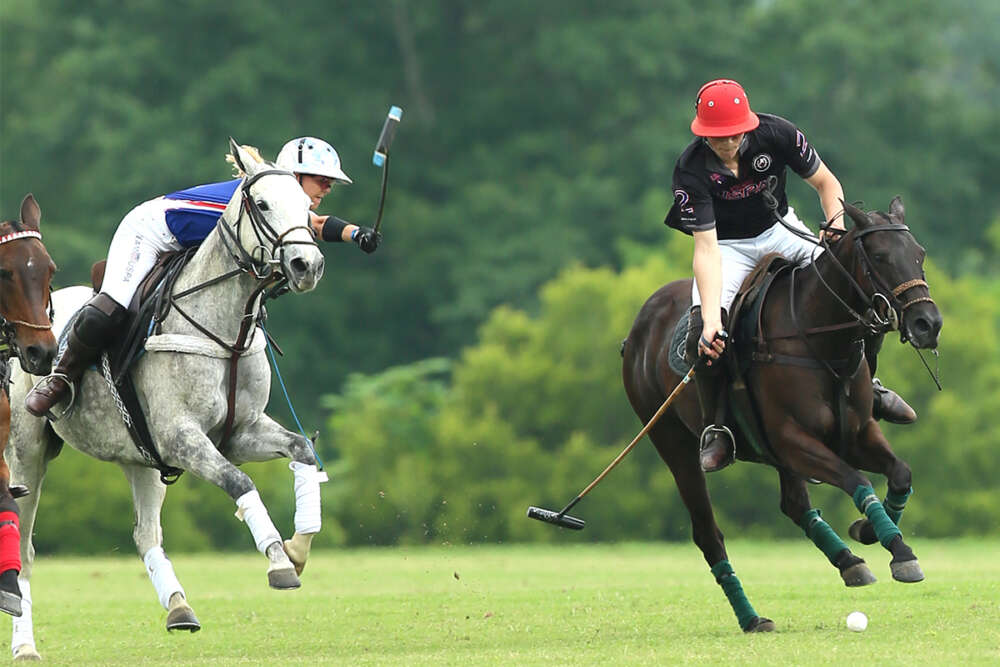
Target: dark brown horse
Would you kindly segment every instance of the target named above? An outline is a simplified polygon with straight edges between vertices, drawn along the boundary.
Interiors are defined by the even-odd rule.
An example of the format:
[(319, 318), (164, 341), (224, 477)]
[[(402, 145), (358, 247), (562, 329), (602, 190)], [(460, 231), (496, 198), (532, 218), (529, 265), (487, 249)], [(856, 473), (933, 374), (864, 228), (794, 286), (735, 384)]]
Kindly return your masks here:
[[(10, 485), (10, 470), (2, 455), (8, 443), (11, 414), (7, 383), (9, 378), (11, 359), (16, 357), (23, 368), (33, 375), (44, 375), (50, 371), (57, 347), (52, 331), (50, 312), (51, 280), (56, 267), (41, 241), (40, 226), (40, 208), (32, 195), (28, 193), (21, 205), (20, 220), (0, 222), (0, 363), (0, 374), (3, 386), (0, 390), (0, 610), (18, 617), (21, 613), (20, 592), (17, 581), (21, 565), (18, 509)], [(25, 490), (15, 488), (14, 492), (20, 495)]]
[[(898, 196), (890, 205), (888, 213), (866, 213), (846, 204), (845, 208), (854, 226), (809, 266), (785, 272), (774, 281), (762, 306), (757, 354), (745, 375), (769, 449), (761, 453), (736, 429), (737, 458), (773, 464), (780, 478), (782, 512), (795, 522), (838, 569), (848, 587), (874, 583), (875, 577), (811, 506), (805, 480), (814, 479), (843, 489), (867, 518), (851, 529), (851, 535), (868, 542), (878, 541), (892, 554), (891, 569), (894, 579), (912, 582), (924, 579), (916, 558), (896, 527), (911, 489), (911, 470), (895, 455), (872, 414), (872, 388), (868, 365), (860, 362), (858, 341), (882, 334), (894, 325), (915, 348), (935, 348), (943, 319), (930, 296), (923, 272), (924, 251), (904, 224), (904, 209)], [(681, 395), (648, 433), (660, 456), (670, 468), (692, 521), (693, 539), (725, 592), (743, 631), (770, 631), (775, 624), (754, 612), (729, 562), (722, 533), (716, 522), (698, 456), (698, 436), (702, 422), (695, 391)], [(647, 422), (680, 379), (668, 363), (674, 326), (691, 305), (691, 280), (670, 283), (653, 294), (640, 311), (623, 348), (623, 376), (627, 396), (640, 419)], [(860, 470), (886, 475), (889, 491), (883, 504), (874, 493), (871, 482)], [(739, 347), (737, 326), (727, 354)]]

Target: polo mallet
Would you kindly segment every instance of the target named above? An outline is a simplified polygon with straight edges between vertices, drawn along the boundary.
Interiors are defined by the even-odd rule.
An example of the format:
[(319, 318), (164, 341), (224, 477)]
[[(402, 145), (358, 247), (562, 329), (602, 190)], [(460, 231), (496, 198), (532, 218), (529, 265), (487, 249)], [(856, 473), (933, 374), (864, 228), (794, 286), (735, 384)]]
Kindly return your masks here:
[(696, 366), (692, 366), (688, 372), (682, 379), (647, 423), (624, 450), (585, 488), (568, 504), (559, 512), (533, 506), (529, 507), (527, 511), (527, 517), (575, 530), (583, 530), (586, 521), (566, 514), (570, 510), (600, 482), (612, 469), (618, 465), (621, 461), (649, 431), (656, 423), (675, 399), (695, 375)]
[(402, 109), (397, 106), (392, 106), (388, 113), (379, 136), (373, 155), (373, 165), (383, 168), (381, 191), (376, 220), (372, 229), (377, 233), (380, 229), (386, 196), (389, 167), (389, 150), (402, 115)]

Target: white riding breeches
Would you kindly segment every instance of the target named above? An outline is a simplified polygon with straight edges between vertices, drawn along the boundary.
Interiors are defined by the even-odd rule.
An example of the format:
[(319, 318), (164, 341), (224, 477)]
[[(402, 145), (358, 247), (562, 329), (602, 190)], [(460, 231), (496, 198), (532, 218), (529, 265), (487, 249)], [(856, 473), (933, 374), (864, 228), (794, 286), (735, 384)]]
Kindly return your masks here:
[[(741, 285), (746, 277), (766, 254), (776, 252), (800, 266), (806, 265), (824, 250), (814, 243), (799, 237), (779, 223), (776, 224), (756, 237), (744, 239), (727, 239), (718, 241), (721, 258), (722, 281), (721, 286), (721, 308), (729, 310)], [(786, 223), (811, 235), (810, 230), (797, 217), (793, 208), (789, 207), (784, 219)], [(702, 305), (696, 279), (692, 289), (692, 306)]]
[(123, 219), (115, 233), (108, 252), (107, 264), (101, 291), (127, 309), (140, 284), (152, 268), (159, 256), (166, 252), (180, 250), (181, 246), (167, 227), (165, 213), (167, 209), (176, 206), (176, 202), (165, 199), (161, 197), (142, 203), (131, 210)]

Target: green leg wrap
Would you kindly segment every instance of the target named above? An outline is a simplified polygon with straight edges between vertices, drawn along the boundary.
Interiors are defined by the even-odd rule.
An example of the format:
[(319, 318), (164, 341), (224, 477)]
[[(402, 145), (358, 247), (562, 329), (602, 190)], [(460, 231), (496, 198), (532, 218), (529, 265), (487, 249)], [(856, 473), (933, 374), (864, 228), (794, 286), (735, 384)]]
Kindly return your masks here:
[(895, 493), (890, 490), (887, 494), (883, 503), (885, 509), (887, 514), (894, 524), (898, 525), (908, 499), (912, 492), (912, 487), (902, 494)]
[(836, 556), (848, 547), (829, 525), (821, 518), (819, 509), (809, 509), (800, 520), (799, 524), (805, 533), (826, 556), (830, 562), (836, 566)]
[(737, 617), (740, 627), (745, 630), (754, 619), (758, 616), (744, 593), (741, 583), (736, 576), (730, 562), (723, 560), (711, 567), (711, 571), (717, 582), (723, 589)]
[(901, 536), (901, 532), (887, 514), (885, 509), (875, 494), (872, 486), (858, 485), (852, 497), (856, 506), (870, 521), (878, 540), (884, 547), (888, 548), (891, 541), (897, 536)]

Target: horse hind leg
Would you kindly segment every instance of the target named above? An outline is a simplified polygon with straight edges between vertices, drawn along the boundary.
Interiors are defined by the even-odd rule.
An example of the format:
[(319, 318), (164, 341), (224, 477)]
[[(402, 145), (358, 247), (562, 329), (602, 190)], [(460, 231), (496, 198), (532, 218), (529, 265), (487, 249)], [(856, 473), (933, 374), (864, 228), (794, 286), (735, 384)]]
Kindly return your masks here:
[(804, 480), (784, 469), (778, 469), (781, 489), (781, 509), (784, 514), (801, 527), (805, 534), (838, 570), (846, 586), (855, 587), (872, 584), (877, 581), (864, 560), (852, 553), (844, 542), (821, 516), (819, 510), (810, 507), (808, 492)]
[(131, 487), (136, 518), (133, 536), (136, 546), (161, 605), (167, 611), (166, 630), (185, 630), (196, 633), (201, 627), (193, 610), (187, 601), (186, 594), (177, 577), (172, 564), (162, 548), (161, 510), (167, 487), (160, 481), (158, 471), (138, 465), (122, 464), (122, 469)]
[(682, 499), (691, 517), (693, 540), (702, 552), (713, 576), (724, 592), (741, 628), (745, 633), (773, 631), (776, 627), (772, 620), (758, 615), (749, 601), (726, 553), (723, 535), (715, 520), (706, 484), (705, 476), (700, 466), (697, 440), (675, 415), (668, 414), (648, 433), (660, 456), (670, 468)]

